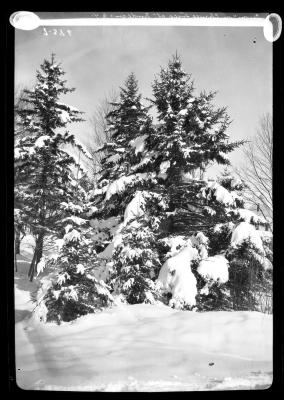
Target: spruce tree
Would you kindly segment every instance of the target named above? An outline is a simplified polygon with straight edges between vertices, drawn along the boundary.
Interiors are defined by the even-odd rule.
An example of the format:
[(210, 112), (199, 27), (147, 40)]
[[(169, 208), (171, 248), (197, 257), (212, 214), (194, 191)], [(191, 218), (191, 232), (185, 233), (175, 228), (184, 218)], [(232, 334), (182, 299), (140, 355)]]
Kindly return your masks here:
[(142, 106), (141, 95), (138, 91), (138, 82), (132, 72), (126, 80), (125, 87), (120, 87), (120, 101), (115, 103), (111, 103), (113, 110), (106, 116), (107, 124), (107, 131), (110, 138), (111, 136), (111, 142), (106, 143), (100, 150), (106, 153), (105, 157), (101, 161), (102, 167), (99, 178), (99, 182), (113, 181), (123, 175), (127, 175), (131, 173), (131, 166), (137, 163), (141, 152), (140, 148), (135, 146), (135, 140), (149, 134), (151, 119), (148, 113), (149, 107)]
[(96, 210), (90, 218), (96, 219), (117, 218), (117, 222), (122, 221), (124, 212), (127, 205), (133, 198), (137, 189), (142, 189), (143, 181), (152, 178), (146, 174), (142, 174), (139, 169), (139, 165), (145, 146), (145, 140), (153, 131), (152, 120), (148, 113), (150, 107), (145, 107), (142, 103), (137, 81), (133, 72), (126, 80), (125, 87), (120, 88), (120, 99), (117, 103), (112, 103), (113, 109), (107, 116), (107, 128), (109, 136), (111, 140), (103, 145), (98, 151), (103, 151), (104, 155), (101, 165), (97, 187), (93, 192), (92, 200)]
[(156, 108), (160, 125), (152, 137), (152, 148), (156, 154), (153, 161), (157, 171), (164, 169), (167, 176), (168, 184), (181, 182), (184, 173), (193, 173), (199, 170), (201, 175), (209, 165), (215, 162), (222, 164), (230, 164), (226, 155), (241, 145), (242, 141), (228, 143), (229, 137), (226, 132), (230, 124), (230, 120), (225, 108), (214, 108), (212, 102), (216, 94), (215, 92), (207, 93), (203, 92), (198, 96), (194, 95), (194, 87), (190, 75), (184, 72), (179, 56), (175, 55), (170, 61), (166, 69), (162, 68), (158, 77), (153, 84), (154, 99), (152, 101)]
[[(194, 267), (199, 286), (198, 309), (202, 310), (221, 309), (248, 310), (256, 310), (260, 305), (257, 298), (259, 292), (263, 294), (271, 289), (272, 265), (271, 254), (269, 250), (269, 240), (265, 240), (265, 231), (259, 229), (265, 227), (265, 220), (247, 208), (244, 199), (245, 183), (232, 175), (229, 170), (227, 168), (216, 181), (207, 182), (201, 190), (200, 195), (205, 201), (205, 207), (212, 216), (212, 226), (203, 230), (208, 240), (206, 244), (209, 260), (216, 261), (220, 255), (228, 261), (228, 272), (226, 280), (222, 282), (215, 279), (210, 281), (210, 269), (207, 278), (205, 273), (200, 274), (200, 268), (198, 262)], [(213, 223), (215, 218), (215, 226)]]
[[(152, 120), (148, 113), (149, 109), (142, 104), (137, 81), (133, 73), (129, 75), (120, 93), (120, 101), (112, 104), (115, 108), (107, 115), (108, 131), (112, 141), (102, 147), (105, 155), (102, 161), (102, 168), (98, 186), (94, 193), (93, 199), (96, 209), (91, 218), (91, 224), (96, 232), (94, 236), (99, 254), (108, 272), (107, 277), (114, 291), (121, 291), (131, 303), (147, 301), (153, 302), (153, 278), (157, 276), (159, 261), (155, 246), (157, 231), (157, 223), (155, 215), (159, 209), (159, 196), (155, 193), (151, 194), (149, 190), (157, 182), (154, 173), (148, 173), (145, 158), (146, 143), (153, 132)], [(126, 249), (131, 249), (130, 253), (126, 253)], [(153, 208), (153, 202), (157, 203)], [(154, 223), (156, 230), (152, 228)]]
[[(227, 132), (230, 122), (225, 108), (214, 108), (212, 102), (215, 95), (214, 91), (208, 94), (203, 92), (198, 96), (194, 96), (194, 89), (190, 76), (183, 71), (179, 57), (174, 56), (166, 69), (161, 70), (159, 77), (155, 79), (153, 86), (154, 99), (153, 103), (157, 109), (159, 124), (151, 136), (147, 150), (153, 155), (151, 162), (153, 168), (156, 172), (160, 186), (159, 191), (168, 196), (169, 207), (167, 211), (169, 231), (161, 235), (162, 242), (166, 236), (174, 236), (183, 235), (185, 247), (189, 238), (199, 252), (199, 259), (193, 261), (192, 266), (198, 282), (202, 297), (208, 306), (210, 297), (206, 297), (209, 288), (214, 300), (208, 308), (220, 307), (221, 300), (228, 305), (225, 300), (228, 293), (224, 285), (229, 277), (231, 287), (236, 287), (231, 274), (221, 274), (214, 283), (213, 268), (206, 278), (202, 275), (209, 265), (218, 265), (226, 272), (230, 257), (232, 229), (238, 227), (239, 223), (251, 215), (249, 211), (245, 209), (244, 202), (240, 194), (243, 189), (243, 184), (239, 182), (235, 184), (233, 178), (225, 175), (221, 179), (210, 182), (203, 178), (206, 168), (214, 163), (229, 165), (228, 154), (241, 145), (243, 141), (229, 143)], [(245, 263), (253, 268), (251, 256), (247, 255)], [(254, 255), (260, 260), (257, 251), (252, 250)], [(220, 230), (220, 235), (215, 234), (218, 226)], [(192, 179), (184, 179), (187, 174)], [(260, 220), (256, 215), (254, 220)]]
[(109, 306), (114, 302), (106, 284), (98, 278), (98, 272), (100, 264), (90, 234), (91, 227), (85, 217), (88, 208), (84, 191), (82, 191), (81, 195), (77, 195), (77, 201), (62, 202), (61, 206), (65, 216), (61, 221), (60, 225), (64, 232), (62, 247), (57, 255), (46, 259), (46, 263), (50, 270), (50, 282), (47, 290), (42, 290), (41, 296), (38, 299), (36, 310), (38, 317), (45, 322), (54, 321), (58, 323), (71, 321), (83, 315), (96, 312), (105, 307)]
[(75, 171), (82, 166), (70, 152), (68, 147), (75, 146), (82, 152), (89, 156), (83, 147), (66, 128), (67, 124), (82, 121), (81, 114), (77, 109), (59, 101), (60, 97), (75, 90), (66, 86), (66, 81), (62, 79), (64, 72), (52, 54), (50, 61), (45, 59), (36, 75), (36, 83), (33, 90), (25, 90), (23, 101), (28, 107), (22, 107), (17, 111), (22, 129), (26, 133), (15, 142), (15, 207), (21, 210), (23, 217), (35, 239), (35, 250), (29, 273), (30, 280), (32, 280), (38, 263), (42, 257), (44, 238), (49, 234), (56, 234), (56, 225), (61, 216), (60, 203), (72, 198), (77, 184)]
[(134, 197), (126, 208), (123, 222), (115, 237), (116, 243), (112, 256), (112, 267), (109, 282), (112, 288), (116, 294), (122, 294), (124, 298), (129, 304), (146, 303), (154, 304), (161, 294), (155, 284), (155, 281), (158, 276), (161, 265), (159, 251), (159, 230), (161, 222), (160, 216), (167, 206), (161, 197), (153, 192), (144, 190), (142, 191), (137, 191)]

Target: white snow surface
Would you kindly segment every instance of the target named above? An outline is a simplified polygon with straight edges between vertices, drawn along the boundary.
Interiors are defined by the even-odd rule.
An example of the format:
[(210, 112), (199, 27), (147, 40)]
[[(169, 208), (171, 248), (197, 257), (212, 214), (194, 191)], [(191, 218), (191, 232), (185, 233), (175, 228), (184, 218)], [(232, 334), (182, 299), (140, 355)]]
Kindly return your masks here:
[(102, 225), (100, 226), (106, 226), (110, 227), (112, 223), (111, 227), (110, 232), (113, 236), (112, 241), (108, 245), (102, 252), (98, 254), (98, 257), (102, 259), (109, 259), (111, 258), (116, 247), (122, 243), (122, 237), (121, 230), (131, 221), (132, 225), (134, 223), (136, 218), (143, 215), (144, 213), (143, 207), (145, 203), (145, 199), (142, 191), (137, 191), (133, 198), (127, 206), (124, 213), (124, 219), (122, 223), (118, 224), (116, 223), (118, 222), (117, 217), (112, 217), (106, 220), (94, 220), (94, 219), (90, 221), (92, 227), (97, 228), (99, 221)]
[(60, 119), (62, 123), (66, 123), (71, 121), (71, 118), (68, 112), (64, 110), (60, 110), (58, 111)]
[(187, 109), (183, 109), (181, 110), (180, 110), (178, 114), (183, 116), (187, 115), (188, 111)]
[(90, 221), (91, 227), (97, 228), (99, 222), (103, 225), (110, 227), (109, 221), (112, 225), (111, 226), (110, 232), (113, 236), (113, 239), (108, 245), (102, 252), (98, 254), (98, 257), (104, 259), (110, 259), (116, 247), (122, 243), (122, 236), (121, 231), (128, 223), (134, 224), (136, 218), (142, 216), (144, 213), (143, 207), (145, 203), (144, 195), (142, 191), (137, 191), (133, 198), (130, 202), (126, 207), (124, 214), (124, 219), (122, 223), (118, 224), (118, 220), (117, 217), (112, 217), (106, 220), (99, 221), (94, 219)]
[(255, 227), (247, 222), (242, 222), (237, 225), (233, 231), (231, 239), (231, 244), (234, 248), (235, 247), (242, 244), (244, 240), (250, 240), (253, 245), (262, 253), (264, 254), (264, 250), (262, 242), (261, 237), (258, 230), (255, 229)]
[(115, 228), (116, 230), (114, 233), (114, 235), (112, 240), (108, 245), (102, 252), (98, 254), (98, 257), (102, 259), (109, 259), (111, 258), (116, 247), (122, 243), (123, 235), (122, 237), (121, 231), (124, 226), (124, 224), (122, 223)]
[(117, 163), (121, 157), (121, 155), (119, 154), (115, 154), (111, 156), (106, 160), (109, 162)]
[(258, 233), (263, 240), (271, 240), (273, 237), (273, 233), (270, 231), (268, 231), (260, 229), (259, 228)]
[(50, 136), (46, 135), (41, 135), (43, 136), (38, 137), (35, 142), (34, 145), (34, 147), (38, 147), (39, 148), (45, 146), (45, 141), (46, 141), (50, 140)]
[(178, 236), (168, 237), (165, 238), (161, 241), (163, 242), (169, 246), (170, 248), (169, 252), (166, 255), (166, 257), (170, 257), (175, 255), (179, 252), (181, 248), (185, 247), (186, 244), (188, 244), (188, 241), (184, 236), (180, 235), (176, 235)]
[(85, 224), (87, 220), (76, 216), (71, 215), (73, 216), (70, 216), (62, 220), (62, 222), (68, 221), (72, 221), (73, 222), (77, 225), (81, 225)]
[(126, 185), (127, 185), (131, 183), (135, 180), (135, 175), (131, 175), (129, 176), (123, 176), (118, 179), (110, 184), (108, 186), (106, 192), (106, 200), (108, 200), (112, 197), (111, 196), (121, 192), (125, 190)]
[(85, 270), (85, 267), (81, 264), (77, 264), (76, 268), (77, 266), (77, 268), (76, 272), (79, 273), (84, 274)]
[(135, 149), (135, 154), (137, 154), (143, 152), (145, 147), (145, 139), (149, 136), (147, 135), (141, 135), (134, 139), (129, 142), (131, 146)]
[(75, 229), (74, 229), (70, 231), (64, 235), (64, 240), (65, 242), (76, 241), (80, 239), (80, 232)]
[(34, 237), (30, 234), (28, 234), (23, 237), (23, 238), (20, 245), (21, 254), (25, 257), (32, 257), (35, 247), (35, 241)]
[[(111, 392), (146, 392), (254, 389), (266, 389), (272, 384), (272, 315), (255, 312), (195, 312), (175, 310), (162, 304), (119, 305), (100, 313), (87, 315), (72, 322), (59, 325), (52, 323), (41, 323), (32, 312), (35, 305), (33, 301), (38, 290), (38, 299), (41, 295), (38, 276), (32, 283), (26, 278), (32, 254), (28, 256), (18, 256), (18, 268), (15, 274), (15, 334), (16, 380), (19, 387), (28, 390)], [(32, 241), (28, 238), (21, 251), (28, 255), (26, 245)], [(50, 280), (43, 277), (42, 282), (48, 287)]]
[(179, 308), (180, 303), (184, 302), (190, 306), (196, 305), (197, 285), (196, 279), (191, 270), (190, 262), (198, 257), (198, 251), (190, 245), (188, 245), (177, 254), (167, 260), (163, 265), (159, 273), (157, 282), (161, 289), (165, 292), (171, 293), (172, 295), (169, 305), (174, 307)]
[(167, 176), (166, 171), (167, 173), (167, 171), (170, 167), (170, 161), (169, 160), (161, 162), (160, 167), (160, 172), (159, 176), (165, 179)]
[(15, 328), (16, 378), (18, 386), (24, 389), (103, 392), (123, 391), (140, 392), (185, 391), (268, 388), (272, 382), (272, 316), (256, 312), (208, 312), (198, 313), (187, 311), (178, 311), (161, 304), (120, 305), (96, 314), (90, 314), (70, 323), (58, 325), (51, 323), (44, 324), (37, 321), (35, 317), (30, 318), (34, 304), (27, 298), (37, 287), (37, 281), (29, 282), (26, 277), (27, 264), (19, 262), (19, 268), (15, 276), (15, 305), (17, 318)]
[(64, 107), (70, 110), (71, 111), (75, 112), (79, 112), (79, 111), (76, 107), (68, 105), (68, 104), (60, 102), (56, 102), (58, 103), (56, 104)]
[(257, 224), (258, 223), (264, 223), (266, 222), (264, 218), (258, 215), (252, 211), (247, 209), (238, 209), (233, 211), (245, 222), (251, 223), (250, 222)]
[[(206, 187), (201, 190), (201, 195), (202, 193), (203, 197), (211, 198), (211, 197), (213, 193), (217, 201), (224, 204), (229, 206), (234, 205), (237, 195), (232, 192), (230, 192), (222, 186), (217, 182), (215, 181), (210, 181), (212, 182), (208, 182)], [(205, 191), (208, 188), (212, 189), (210, 194), (206, 196)]]
[(145, 204), (145, 199), (143, 195), (143, 192), (139, 191), (138, 190), (135, 194), (135, 195), (128, 205), (127, 206), (124, 213), (124, 224), (133, 219), (144, 215), (144, 212), (143, 207)]
[(208, 280), (212, 280), (216, 282), (222, 283), (226, 283), (228, 281), (229, 277), (229, 271), (228, 273), (229, 264), (228, 260), (222, 255), (216, 255), (207, 258), (201, 261), (197, 269), (198, 273), (205, 279)]
[(199, 232), (196, 234), (196, 238), (199, 244), (202, 244), (207, 245), (209, 241), (208, 237), (205, 236), (203, 232), (199, 231), (201, 232)]

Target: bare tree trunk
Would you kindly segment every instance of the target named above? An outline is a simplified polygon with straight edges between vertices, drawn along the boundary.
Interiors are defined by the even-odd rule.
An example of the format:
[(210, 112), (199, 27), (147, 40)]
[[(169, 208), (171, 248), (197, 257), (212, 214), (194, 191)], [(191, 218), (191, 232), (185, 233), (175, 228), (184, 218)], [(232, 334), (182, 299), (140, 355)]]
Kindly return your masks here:
[(30, 278), (30, 281), (32, 281), (34, 276), (35, 264), (37, 256), (37, 247), (35, 247), (33, 258), (31, 263), (30, 266), (28, 273), (28, 277)]
[(16, 248), (14, 245), (14, 258), (15, 268), (15, 272), (19, 271), (18, 270), (17, 265), (17, 257)]
[(33, 281), (34, 276), (37, 271), (37, 266), (39, 262), (42, 257), (43, 253), (43, 244), (44, 234), (42, 231), (37, 238), (36, 240), (36, 244), (32, 261), (29, 268), (28, 277), (29, 277), (31, 282)]
[(42, 257), (43, 253), (43, 247), (44, 233), (40, 233), (39, 237), (38, 238), (38, 245), (37, 260), (36, 265), (37, 265)]
[(15, 255), (20, 254), (20, 231), (16, 226), (15, 229)]

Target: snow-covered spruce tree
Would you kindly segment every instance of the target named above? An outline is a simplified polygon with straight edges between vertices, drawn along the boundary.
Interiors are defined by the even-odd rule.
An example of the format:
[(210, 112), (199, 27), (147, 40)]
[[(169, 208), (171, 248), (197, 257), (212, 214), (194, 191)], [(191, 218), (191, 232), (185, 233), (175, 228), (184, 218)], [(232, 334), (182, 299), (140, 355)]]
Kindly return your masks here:
[(69, 146), (76, 146), (78, 150), (88, 155), (82, 145), (66, 129), (66, 124), (82, 121), (81, 114), (77, 109), (59, 101), (61, 96), (75, 89), (66, 87), (66, 81), (62, 79), (64, 73), (61, 67), (55, 60), (53, 54), (50, 61), (45, 59), (36, 77), (37, 81), (33, 90), (26, 90), (23, 102), (28, 105), (17, 110), (20, 121), (21, 128), (25, 133), (15, 143), (15, 207), (20, 209), (29, 229), (35, 238), (35, 250), (29, 273), (30, 280), (32, 280), (38, 264), (42, 256), (44, 239), (46, 235), (56, 233), (56, 223), (60, 220), (62, 211), (59, 206), (63, 201), (67, 201), (73, 197), (74, 188), (77, 184), (74, 171), (82, 165), (70, 153)]
[(124, 220), (116, 234), (115, 238), (116, 244), (112, 257), (112, 272), (110, 276), (109, 282), (115, 294), (122, 295), (125, 300), (130, 304), (145, 303), (154, 303), (160, 297), (160, 293), (154, 282), (158, 276), (161, 265), (160, 261), (158, 239), (159, 235), (160, 217), (166, 206), (160, 196), (149, 191), (137, 191), (134, 197), (126, 208), (124, 215)]
[[(225, 108), (214, 109), (212, 103), (215, 93), (208, 94), (203, 93), (198, 97), (193, 97), (193, 87), (189, 77), (182, 69), (179, 57), (175, 56), (170, 62), (167, 69), (162, 69), (159, 78), (154, 81), (153, 89), (155, 98), (152, 102), (156, 105), (160, 123), (156, 131), (152, 134), (148, 143), (152, 155), (151, 162), (158, 176), (164, 180), (164, 186), (170, 198), (169, 207), (167, 214), (170, 218), (170, 235), (168, 242), (178, 236), (182, 243), (179, 253), (167, 259), (158, 277), (165, 290), (169, 290), (173, 297), (170, 301), (170, 305), (184, 308), (195, 305), (195, 300), (188, 296), (188, 300), (181, 302), (181, 297), (186, 298), (188, 291), (194, 290), (194, 278), (190, 274), (186, 277), (187, 272), (191, 265), (197, 279), (198, 290), (208, 305), (210, 297), (205, 298), (211, 293), (215, 294), (208, 308), (212, 309), (223, 307), (231, 307), (230, 302), (225, 301), (230, 294), (224, 285), (229, 279), (229, 263), (225, 252), (230, 246), (232, 232), (228, 232), (228, 228), (237, 227), (243, 216), (249, 213), (244, 207), (243, 200), (235, 193), (226, 189), (230, 183), (230, 179), (210, 182), (202, 181), (203, 173), (209, 165), (215, 162), (225, 165), (230, 165), (226, 155), (242, 144), (242, 141), (229, 143), (226, 131), (230, 123)], [(212, 232), (220, 223), (223, 227), (222, 234), (226, 236), (227, 243), (222, 241), (220, 236), (215, 242), (224, 247), (213, 250), (210, 246), (214, 247), (214, 236)], [(192, 179), (184, 182), (184, 175), (190, 175)], [(193, 284), (183, 285), (183, 277)], [(174, 291), (173, 280), (170, 275), (175, 276), (176, 286)], [(235, 185), (234, 189), (241, 190), (241, 186)], [(198, 256), (191, 248), (198, 250)], [(200, 180), (196, 179), (198, 171)]]
[(141, 153), (144, 147), (143, 137), (149, 134), (152, 121), (148, 113), (150, 107), (145, 107), (142, 103), (138, 87), (138, 83), (133, 72), (126, 78), (125, 87), (120, 87), (120, 102), (111, 103), (113, 109), (106, 115), (108, 136), (112, 140), (104, 144), (99, 150), (106, 153), (101, 162), (102, 167), (99, 175), (99, 181), (103, 186), (107, 183), (114, 181), (122, 176), (128, 176), (131, 172), (131, 166), (138, 163), (141, 158)]
[(121, 88), (120, 101), (114, 104), (114, 110), (107, 115), (108, 129), (111, 133), (111, 142), (107, 143), (103, 148), (105, 154), (102, 164), (102, 169), (98, 187), (94, 192), (93, 200), (96, 207), (90, 221), (94, 231), (93, 239), (96, 243), (96, 248), (102, 261), (103, 277), (109, 281), (115, 293), (123, 294), (129, 303), (142, 302), (153, 302), (155, 290), (153, 280), (157, 275), (160, 264), (156, 247), (157, 237), (158, 215), (165, 206), (164, 201), (159, 194), (151, 192), (151, 188), (157, 183), (155, 173), (147, 172), (147, 161), (145, 164), (146, 142), (153, 131), (152, 120), (147, 112), (149, 108), (142, 105), (137, 83), (133, 73), (126, 80), (125, 88)]
[(202, 258), (201, 262), (194, 264), (195, 273), (200, 290), (197, 298), (198, 310), (219, 309), (260, 309), (260, 294), (264, 296), (271, 288), (271, 254), (262, 237), (265, 232), (257, 229), (265, 226), (265, 220), (251, 211), (245, 208), (245, 203), (243, 197), (244, 183), (232, 176), (226, 169), (222, 176), (216, 182), (208, 182), (202, 189), (200, 194), (205, 200), (206, 204), (205, 208), (213, 214), (211, 219), (216, 218), (217, 224), (204, 231), (207, 236), (206, 245), (208, 256)]
[(158, 128), (151, 137), (151, 148), (154, 152), (152, 161), (157, 171), (166, 173), (167, 185), (177, 184), (181, 181), (184, 174), (195, 175), (199, 170), (201, 178), (206, 168), (214, 162), (221, 164), (230, 164), (226, 155), (241, 145), (242, 141), (229, 143), (226, 131), (230, 123), (226, 108), (219, 108), (215, 109), (212, 103), (216, 93), (211, 91), (208, 95), (204, 91), (198, 96), (194, 96), (194, 88), (190, 75), (184, 72), (180, 58), (176, 55), (170, 60), (167, 69), (161, 69), (159, 76), (155, 80), (153, 86), (154, 99), (152, 101), (156, 107), (160, 124)]
[(153, 86), (154, 99), (152, 101), (157, 110), (159, 123), (157, 127), (147, 139), (147, 169), (156, 173), (159, 185), (159, 191), (170, 198), (168, 212), (169, 232), (175, 233), (180, 232), (189, 235), (208, 228), (217, 223), (215, 217), (213, 221), (210, 213), (205, 207), (203, 199), (198, 197), (203, 185), (202, 177), (207, 167), (214, 163), (228, 165), (229, 161), (226, 155), (242, 144), (242, 141), (230, 143), (226, 131), (230, 123), (225, 107), (215, 109), (212, 103), (215, 93), (211, 92), (207, 95), (204, 91), (198, 96), (194, 96), (193, 84), (189, 75), (183, 71), (179, 56), (174, 56), (166, 69), (161, 69), (160, 75), (155, 79)]
[[(148, 135), (153, 131), (152, 120), (148, 113), (149, 107), (145, 107), (142, 103), (138, 88), (138, 83), (133, 73), (126, 79), (125, 86), (121, 88), (119, 101), (112, 104), (113, 110), (106, 116), (107, 124), (107, 134), (112, 139), (96, 151), (102, 151), (104, 155), (101, 162), (101, 169), (98, 174), (98, 186), (94, 193), (94, 197), (98, 206), (99, 210), (103, 210), (104, 217), (118, 215), (123, 215), (126, 206), (135, 192), (134, 188), (127, 198), (125, 196), (125, 186), (132, 187), (134, 181), (141, 181), (146, 177), (136, 172), (135, 168), (139, 165), (145, 144), (144, 139)], [(97, 211), (96, 216), (100, 215)]]
[(271, 304), (263, 305), (270, 300), (272, 278), (271, 274), (272, 258), (269, 240), (265, 238), (267, 232), (255, 229), (265, 225), (264, 219), (247, 209), (242, 198), (243, 183), (226, 173), (215, 181), (205, 181), (197, 196), (200, 201), (199, 206), (196, 210), (200, 215), (200, 220), (203, 225), (195, 225), (194, 232), (192, 220), (188, 220), (188, 230), (186, 220), (182, 225), (182, 231), (179, 225), (178, 233), (174, 230), (171, 235), (161, 240), (168, 252), (163, 258), (164, 263), (158, 278), (165, 293), (170, 294), (169, 306), (185, 309), (196, 306), (197, 310), (245, 309), (256, 310), (271, 310)]
[[(145, 144), (143, 139), (152, 132), (152, 121), (148, 113), (148, 107), (143, 106), (141, 100), (141, 95), (138, 91), (138, 83), (133, 73), (130, 74), (125, 83), (125, 87), (121, 88), (120, 99), (117, 103), (112, 103), (113, 109), (106, 117), (108, 134), (111, 140), (97, 150), (103, 151), (104, 155), (102, 162), (102, 166), (98, 178), (98, 184), (91, 197), (94, 205), (94, 212), (91, 216), (91, 223), (95, 229), (103, 230), (106, 236), (106, 230), (112, 228), (122, 221), (126, 206), (131, 201), (135, 194), (137, 187), (141, 189), (143, 181), (152, 178), (146, 174), (136, 173), (135, 168), (139, 163)], [(106, 224), (102, 224), (96, 221), (110, 218)], [(106, 243), (108, 237), (104, 237)]]
[(87, 205), (82, 201), (75, 203), (70, 201), (60, 204), (66, 217), (61, 220), (61, 225), (65, 232), (59, 254), (52, 258), (47, 259), (47, 264), (52, 271), (53, 269), (56, 273), (50, 281), (47, 288), (43, 289), (38, 300), (36, 311), (39, 318), (45, 322), (52, 321), (59, 323), (63, 320), (67, 322), (75, 319), (80, 316), (98, 311), (103, 308), (111, 305), (113, 301), (112, 297), (106, 284), (102, 281), (97, 279), (96, 272), (100, 261), (97, 257), (93, 242), (90, 238), (90, 227), (88, 221), (84, 217), (87, 210)]

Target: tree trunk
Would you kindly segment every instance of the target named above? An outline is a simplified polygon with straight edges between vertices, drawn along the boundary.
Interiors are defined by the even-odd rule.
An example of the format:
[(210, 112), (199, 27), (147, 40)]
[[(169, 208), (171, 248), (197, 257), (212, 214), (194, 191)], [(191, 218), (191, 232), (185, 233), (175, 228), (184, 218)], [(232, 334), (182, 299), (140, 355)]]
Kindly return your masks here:
[(37, 271), (37, 266), (43, 254), (43, 245), (44, 233), (41, 232), (37, 238), (36, 240), (36, 244), (32, 261), (29, 268), (28, 277), (29, 277), (31, 282), (33, 281), (34, 276)]
[(20, 231), (16, 226), (15, 229), (15, 255), (20, 254)]
[(31, 282), (33, 279), (35, 267), (35, 264), (37, 256), (37, 247), (35, 247), (33, 258), (31, 263), (30, 266), (28, 273), (28, 278), (29, 276)]
[(38, 243), (38, 248), (36, 264), (37, 265), (42, 257), (43, 253), (43, 245), (44, 235), (43, 233), (39, 233), (41, 234), (39, 235), (37, 245)]
[(14, 248), (14, 258), (15, 268), (15, 272), (17, 272), (17, 255), (15, 247)]

